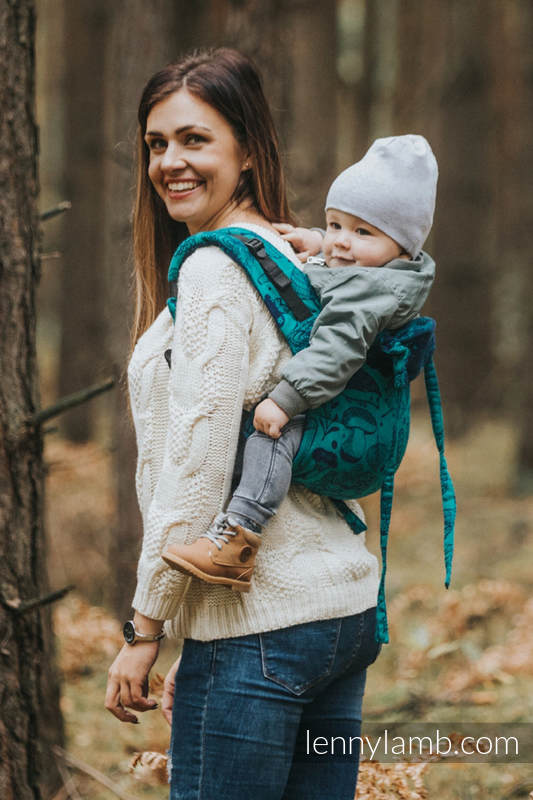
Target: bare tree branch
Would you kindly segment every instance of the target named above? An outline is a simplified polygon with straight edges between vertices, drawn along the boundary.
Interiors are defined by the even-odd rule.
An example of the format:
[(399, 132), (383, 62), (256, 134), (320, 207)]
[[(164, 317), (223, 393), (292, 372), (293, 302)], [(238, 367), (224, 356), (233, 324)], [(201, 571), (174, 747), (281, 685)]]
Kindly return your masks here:
[(70, 800), (83, 800), (71, 775), (59, 758), (56, 758), (57, 767), (64, 785), (60, 793), (62, 792), (66, 793), (66, 797)]
[(71, 201), (63, 201), (58, 204), (42, 213), (41, 212), (40, 219), (41, 221), (45, 221), (59, 215), (64, 212), (71, 208)]
[(18, 598), (7, 600), (0, 594), (0, 603), (7, 609), (17, 614), (22, 614), (34, 609), (51, 603), (61, 599), (69, 592), (75, 588), (74, 585), (69, 585), (63, 588), (39, 597), (28, 600), (22, 600)]
[(107, 788), (117, 796), (123, 800), (136, 800), (135, 796), (125, 792), (105, 775), (90, 765), (75, 757), (58, 746), (53, 746), (54, 753), (71, 766), (88, 775)]
[(34, 414), (28, 421), (28, 425), (32, 427), (37, 426), (69, 409), (77, 406), (114, 387), (116, 382), (114, 378), (107, 378), (103, 383), (96, 384), (62, 398), (54, 404)]

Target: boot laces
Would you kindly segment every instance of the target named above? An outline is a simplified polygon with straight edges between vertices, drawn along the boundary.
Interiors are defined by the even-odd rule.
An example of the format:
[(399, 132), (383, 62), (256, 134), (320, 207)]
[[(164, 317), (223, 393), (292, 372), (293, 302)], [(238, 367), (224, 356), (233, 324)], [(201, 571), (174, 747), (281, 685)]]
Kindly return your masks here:
[(222, 542), (229, 543), (228, 537), (232, 537), (236, 535), (237, 531), (229, 530), (228, 527), (236, 523), (225, 513), (220, 513), (215, 518), (213, 522), (207, 531), (198, 538), (208, 538), (211, 542), (215, 544), (218, 549), (221, 550), (223, 546)]

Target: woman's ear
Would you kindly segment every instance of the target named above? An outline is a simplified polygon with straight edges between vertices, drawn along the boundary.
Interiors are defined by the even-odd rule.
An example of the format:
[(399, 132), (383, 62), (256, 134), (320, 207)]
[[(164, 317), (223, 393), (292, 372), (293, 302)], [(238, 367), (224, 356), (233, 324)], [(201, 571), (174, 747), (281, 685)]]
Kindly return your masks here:
[(242, 171), (246, 171), (250, 169), (251, 169), (252, 165), (250, 156), (247, 156), (244, 162), (242, 167)]

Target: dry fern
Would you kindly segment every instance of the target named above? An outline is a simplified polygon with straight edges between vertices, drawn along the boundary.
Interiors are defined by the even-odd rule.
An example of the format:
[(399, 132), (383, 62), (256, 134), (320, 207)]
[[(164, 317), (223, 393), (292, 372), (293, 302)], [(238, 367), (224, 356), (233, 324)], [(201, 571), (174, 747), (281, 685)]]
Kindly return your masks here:
[(160, 752), (146, 751), (135, 753), (130, 763), (129, 770), (137, 780), (153, 785), (166, 785), (168, 782), (168, 776), (167, 767), (168, 757)]

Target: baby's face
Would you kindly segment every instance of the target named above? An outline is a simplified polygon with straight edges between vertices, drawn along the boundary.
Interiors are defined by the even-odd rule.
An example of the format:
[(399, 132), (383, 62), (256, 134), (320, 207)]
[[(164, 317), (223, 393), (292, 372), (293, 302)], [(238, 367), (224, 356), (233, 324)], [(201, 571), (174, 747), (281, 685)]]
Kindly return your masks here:
[(323, 250), (326, 263), (330, 267), (356, 266), (379, 267), (392, 260), (401, 256), (403, 252), (401, 247), (390, 237), (378, 229), (359, 218), (350, 214), (334, 209), (327, 209), (326, 214), (327, 231), (323, 242)]

